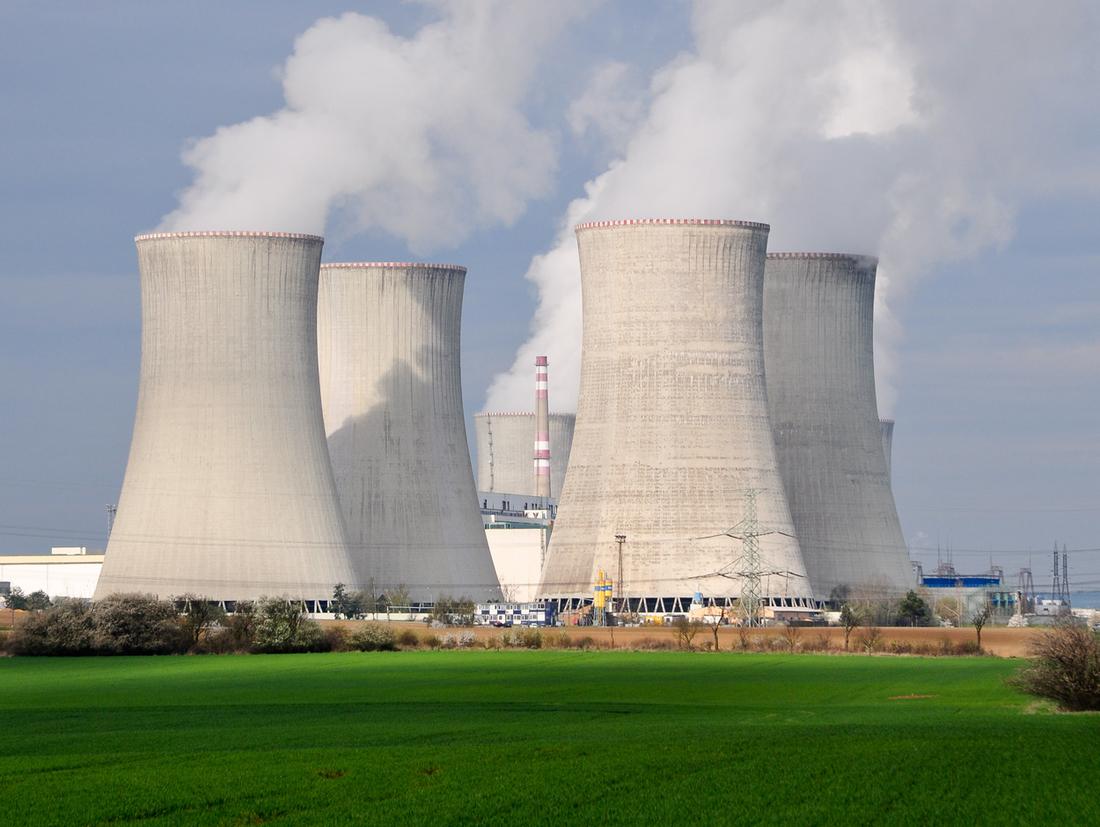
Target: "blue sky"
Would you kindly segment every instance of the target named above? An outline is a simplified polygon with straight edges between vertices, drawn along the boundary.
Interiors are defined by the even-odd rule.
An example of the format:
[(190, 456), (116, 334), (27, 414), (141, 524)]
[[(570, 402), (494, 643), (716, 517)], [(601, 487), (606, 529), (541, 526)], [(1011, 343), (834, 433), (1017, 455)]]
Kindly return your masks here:
[[(467, 412), (479, 410), (495, 377), (526, 361), (520, 346), (556, 344), (564, 328), (532, 324), (532, 315), (561, 275), (531, 261), (563, 246), (561, 229), (577, 212), (660, 214), (693, 209), (773, 223), (773, 241), (882, 253), (892, 293), (887, 375), (895, 418), (894, 479), (902, 522), (919, 558), (934, 562), (936, 545), (953, 548), (958, 566), (977, 571), (992, 558), (1014, 572), (1028, 557), (1005, 550), (1033, 549), (1037, 581), (1043, 584), (1052, 542), (1083, 550), (1100, 548), (1100, 249), (1096, 114), (1096, 17), (1084, 3), (1053, 3), (1050, 22), (1037, 26), (1022, 4), (1004, 3), (997, 35), (975, 39), (962, 15), (929, 37), (938, 9), (887, 12), (835, 53), (806, 46), (824, 23), (798, 4), (723, 4), (656, 2), (567, 6), (557, 32), (533, 38), (530, 50), (507, 47), (531, 25), (521, 9), (506, 23), (455, 22), (452, 43), (483, 26), (503, 45), (478, 68), (522, 78), (503, 87), (524, 136), (549, 149), (541, 179), (508, 185), (526, 170), (522, 156), (495, 181), (516, 204), (462, 224), (446, 239), (423, 227), (387, 229), (338, 209), (327, 216), (326, 260), (427, 258), (468, 265), (463, 336), (463, 379)], [(0, 140), (0, 384), (5, 394), (0, 442), (0, 552), (39, 552), (57, 544), (103, 545), (104, 505), (116, 500), (125, 466), (137, 386), (139, 299), (132, 235), (159, 225), (197, 174), (180, 160), (188, 141), (285, 107), (279, 72), (301, 36), (321, 17), (355, 10), (384, 21), (399, 46), (427, 25), (461, 15), (426, 3), (36, 3), (9, 0), (0, 10), (0, 101), (6, 124)], [(947, 190), (960, 211), (943, 235), (918, 225), (939, 208), (879, 221), (887, 202), (861, 196), (860, 187), (874, 188), (906, 164), (922, 173), (910, 196), (918, 204)], [(709, 135), (753, 163), (722, 168), (707, 182), (678, 192), (663, 179), (664, 149), (699, 137), (702, 153)], [(770, 36), (789, 50), (790, 82), (764, 104), (754, 90), (769, 88), (728, 55), (752, 54)], [(877, 85), (833, 96), (811, 141), (799, 118), (827, 94), (814, 84), (834, 75), (878, 78)], [(705, 74), (708, 91), (739, 102), (738, 117), (719, 117), (723, 107), (678, 109)], [(760, 184), (792, 160), (811, 207)], [(828, 170), (868, 169), (852, 201), (825, 207), (813, 197), (844, 195)], [(966, 75), (965, 51), (1011, 79), (1016, 94)], [(1100, 585), (1100, 551), (1071, 553), (1071, 577)], [(508, 160), (488, 127), (483, 147), (455, 143), (452, 151)], [(974, 111), (982, 122), (952, 127), (928, 113)], [(692, 162), (668, 158), (668, 171), (691, 182)], [(1010, 49), (1020, 31), (1031, 31), (1028, 48)], [(568, 385), (568, 357), (551, 379)]]

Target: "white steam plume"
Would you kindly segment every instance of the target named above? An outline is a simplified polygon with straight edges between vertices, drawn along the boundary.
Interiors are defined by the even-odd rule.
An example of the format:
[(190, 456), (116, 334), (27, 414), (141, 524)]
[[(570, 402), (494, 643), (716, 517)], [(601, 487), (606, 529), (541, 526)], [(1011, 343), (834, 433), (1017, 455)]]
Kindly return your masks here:
[[(893, 310), (915, 281), (941, 263), (965, 257), (1012, 238), (1016, 211), (1024, 199), (1074, 190), (1100, 192), (1099, 108), (1091, 91), (1100, 87), (1100, 63), (1093, 57), (1100, 30), (1096, 7), (1087, 1), (1058, 3), (1058, 13), (1032, 3), (882, 2), (782, 2), (732, 3), (704, 0), (694, 7), (695, 51), (672, 62), (653, 78), (649, 107), (621, 156), (569, 206), (553, 249), (533, 259), (527, 275), (540, 292), (531, 337), (519, 350), (512, 370), (497, 376), (488, 392), (488, 409), (512, 409), (530, 402), (530, 366), (535, 355), (548, 354), (554, 367), (556, 408), (575, 406), (579, 370), (581, 329), (579, 274), (572, 225), (581, 220), (641, 217), (707, 217), (758, 220), (772, 224), (771, 250), (821, 250), (877, 254), (880, 258), (876, 319), (876, 356), (880, 409), (891, 414), (895, 399), (896, 347), (901, 332)], [(582, 111), (600, 110), (590, 92)]]
[(320, 20), (300, 36), (281, 73), (286, 106), (275, 113), (223, 128), (189, 146), (183, 160), (197, 172), (194, 182), (181, 196), (179, 208), (164, 218), (161, 230), (212, 229), (278, 230), (321, 233), (333, 221), (347, 234), (376, 227), (406, 241), (415, 252), (458, 242), (479, 227), (516, 221), (528, 200), (548, 192), (557, 160), (550, 135), (531, 125), (521, 110), (541, 60), (566, 24), (579, 14), (580, 2), (526, 3), (459, 1), (439, 5), (440, 19), (407, 38), (394, 34), (378, 19), (355, 13)]

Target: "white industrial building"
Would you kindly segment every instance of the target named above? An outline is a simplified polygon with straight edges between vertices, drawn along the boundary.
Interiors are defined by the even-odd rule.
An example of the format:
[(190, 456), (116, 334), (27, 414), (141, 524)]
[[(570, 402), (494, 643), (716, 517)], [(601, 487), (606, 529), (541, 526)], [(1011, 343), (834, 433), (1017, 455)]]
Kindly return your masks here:
[(104, 559), (103, 553), (89, 553), (84, 547), (55, 547), (49, 555), (0, 556), (0, 594), (10, 593), (11, 589), (20, 588), (26, 595), (40, 590), (52, 598), (61, 597), (89, 599), (93, 597)]

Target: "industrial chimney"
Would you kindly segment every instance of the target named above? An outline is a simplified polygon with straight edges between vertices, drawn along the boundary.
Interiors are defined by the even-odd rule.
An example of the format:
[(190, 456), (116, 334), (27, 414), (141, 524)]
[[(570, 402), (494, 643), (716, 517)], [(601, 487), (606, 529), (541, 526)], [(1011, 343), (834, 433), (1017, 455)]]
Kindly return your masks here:
[[(777, 467), (765, 393), (761, 321), (764, 265), (768, 225), (742, 221), (656, 219), (594, 222), (577, 226), (584, 306), (581, 384), (573, 449), (539, 593), (568, 608), (591, 598), (598, 571), (615, 572), (616, 607), (624, 596), (633, 611), (686, 611), (695, 592), (723, 603), (742, 595), (746, 533), (759, 537), (760, 568), (754, 571), (765, 602), (808, 608), (814, 606)], [(755, 493), (756, 520), (747, 505)], [(623, 556), (622, 577), (618, 577), (620, 548)]]
[(372, 262), (325, 264), (321, 269), (318, 333), (322, 401), (329, 448), (352, 551), (360, 581), (385, 594), (405, 586), (413, 602), (433, 602), (442, 595), (479, 599), (499, 598), (499, 586), (481, 522), (465, 430), (460, 377), (460, 324), (465, 268), (449, 265)]
[(535, 411), (534, 468), (535, 496), (547, 500), (551, 495), (551, 446), (549, 428), (548, 385), (548, 360), (546, 356), (536, 356)]
[(913, 574), (891, 490), (876, 402), (872, 334), (876, 260), (866, 256), (826, 253), (777, 253), (768, 255), (764, 295), (764, 332), (768, 401), (779, 461), (796, 530), (815, 593), (822, 598), (840, 599), (848, 592), (891, 597), (914, 587)]
[(181, 232), (137, 236), (143, 323), (139, 393), (130, 456), (96, 598), (119, 592), (143, 592), (164, 598), (190, 593), (222, 601), (252, 600), (266, 595), (313, 601), (330, 599), (335, 583), (355, 584), (324, 438), (318, 382), (316, 343), (317, 279), (323, 239), (305, 235), (253, 232)]
[[(532, 412), (484, 412), (474, 415), (474, 423), (477, 448), (477, 482), (479, 491), (510, 494), (533, 497), (537, 496), (531, 458), (531, 437), (536, 431), (536, 415)], [(566, 474), (575, 423), (575, 414), (549, 413), (550, 470), (550, 497), (556, 501), (560, 496)]]

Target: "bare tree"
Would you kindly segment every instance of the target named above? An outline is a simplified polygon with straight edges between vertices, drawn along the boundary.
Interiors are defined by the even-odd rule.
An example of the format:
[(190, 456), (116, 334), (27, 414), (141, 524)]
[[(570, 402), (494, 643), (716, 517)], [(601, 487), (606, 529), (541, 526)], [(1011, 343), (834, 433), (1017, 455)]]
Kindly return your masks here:
[(861, 625), (862, 619), (862, 612), (857, 609), (853, 609), (850, 604), (846, 603), (841, 607), (840, 617), (844, 630), (844, 650), (849, 652), (850, 638), (852, 633), (855, 628)]
[(698, 621), (690, 620), (685, 617), (678, 617), (673, 625), (677, 634), (677, 641), (679, 649), (689, 650), (693, 649), (693, 641), (700, 629), (701, 625)]
[(721, 625), (726, 621), (728, 607), (724, 602), (720, 609), (720, 613), (713, 626), (712, 630), (714, 641), (714, 651), (720, 651), (719, 638), (719, 633)]
[(978, 649), (981, 650), (981, 644), (983, 627), (988, 623), (992, 616), (992, 608), (987, 604), (979, 611), (974, 613), (972, 619), (972, 623), (976, 631)]
[(212, 602), (203, 596), (187, 593), (176, 598), (176, 606), (183, 616), (181, 626), (192, 647), (197, 645), (206, 630), (221, 623), (226, 617), (225, 613), (216, 602)]

